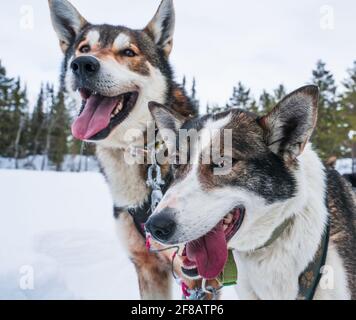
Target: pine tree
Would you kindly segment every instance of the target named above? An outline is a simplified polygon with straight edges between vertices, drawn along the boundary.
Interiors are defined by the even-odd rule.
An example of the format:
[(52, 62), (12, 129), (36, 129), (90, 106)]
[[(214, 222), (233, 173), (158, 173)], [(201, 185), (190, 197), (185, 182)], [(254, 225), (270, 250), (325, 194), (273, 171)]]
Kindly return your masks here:
[(45, 120), (44, 124), (45, 136), (45, 141), (43, 155), (42, 159), (43, 159), (41, 167), (42, 171), (46, 169), (50, 151), (51, 145), (51, 136), (54, 123), (54, 112), (55, 104), (54, 87), (48, 83), (47, 83), (44, 96), (45, 106)]
[(196, 80), (194, 77), (193, 80), (191, 94), (191, 100), (193, 104), (194, 107), (198, 110), (199, 110), (199, 107), (200, 103), (198, 99), (197, 98), (196, 81)]
[(312, 83), (316, 85), (320, 88), (320, 96), (318, 112), (319, 112), (317, 129), (314, 134), (313, 141), (314, 145), (322, 158), (325, 160), (331, 156), (343, 156), (344, 152), (343, 151), (342, 144), (345, 140), (348, 131), (345, 125), (345, 120), (343, 116), (343, 112), (342, 107), (336, 98), (337, 87), (332, 73), (326, 69), (326, 64), (318, 60), (316, 68), (313, 72), (313, 76)]
[(8, 97), (6, 93), (13, 85), (14, 79), (10, 78), (7, 77), (7, 73), (5, 68), (2, 64), (2, 62), (0, 59), (0, 101), (3, 101)]
[(182, 81), (182, 87), (185, 91), (186, 87), (186, 77), (184, 74)]
[(227, 110), (228, 107), (223, 107), (223, 108), (219, 106), (219, 105), (215, 103), (215, 104), (210, 105), (209, 103), (207, 106), (207, 114), (209, 114), (213, 115)]
[(233, 88), (233, 93), (227, 105), (227, 109), (236, 108), (237, 108), (241, 109), (245, 111), (257, 113), (258, 111), (258, 107), (256, 103), (253, 98), (252, 98), (250, 93), (250, 89), (247, 89), (240, 81), (237, 86)]
[(350, 122), (352, 130), (356, 130), (356, 60), (353, 65), (353, 67), (348, 70), (348, 79), (346, 79), (343, 83), (344, 88), (345, 86), (345, 90), (343, 96), (342, 95), (344, 106), (345, 104), (345, 113)]
[(239, 82), (237, 87), (233, 87), (233, 93), (230, 99), (229, 100), (229, 106), (232, 108), (246, 108), (250, 101), (250, 90), (244, 87), (242, 83), (240, 82)]
[(11, 91), (15, 83), (14, 79), (8, 77), (5, 69), (0, 60), (0, 131), (1, 135), (0, 144), (0, 156), (10, 156), (11, 137), (12, 131), (11, 133), (12, 128), (11, 115)]
[(261, 95), (259, 100), (260, 108), (260, 109), (263, 114), (267, 114), (268, 113), (275, 107), (276, 103), (274, 97), (265, 90), (264, 90)]
[(31, 155), (42, 155), (44, 151), (45, 147), (46, 137), (46, 125), (45, 102), (46, 104), (45, 97), (45, 93), (44, 88), (42, 83), (40, 90), (34, 110), (32, 114), (30, 128), (31, 143), (30, 145)]
[(49, 153), (48, 152), (49, 159), (55, 166), (57, 171), (60, 171), (64, 158), (68, 151), (68, 146), (69, 126), (70, 128), (69, 119), (69, 115), (66, 106), (65, 99), (65, 95), (61, 90), (57, 95), (53, 109), (52, 113), (50, 137), (50, 144), (48, 149)]
[[(348, 129), (353, 132), (348, 133), (351, 139), (347, 138), (344, 143), (346, 147), (347, 151), (346, 152), (346, 157), (351, 155), (350, 151), (353, 149), (356, 150), (356, 100), (356, 61), (354, 61), (353, 67), (348, 70), (348, 77), (343, 83), (345, 90), (341, 97), (342, 111), (343, 109), (345, 120), (348, 125)], [(354, 156), (356, 157), (356, 153)]]
[(287, 94), (285, 86), (282, 84), (281, 84), (277, 87), (278, 88), (274, 90), (274, 96), (275, 100), (277, 103), (281, 101)]
[(26, 156), (28, 148), (27, 147), (27, 140), (28, 136), (26, 131), (28, 131), (28, 113), (29, 115), (28, 107), (27, 90), (22, 88), (20, 78), (18, 78), (15, 83), (11, 91), (10, 108), (11, 115), (9, 141), (9, 151), (8, 156), (17, 159)]

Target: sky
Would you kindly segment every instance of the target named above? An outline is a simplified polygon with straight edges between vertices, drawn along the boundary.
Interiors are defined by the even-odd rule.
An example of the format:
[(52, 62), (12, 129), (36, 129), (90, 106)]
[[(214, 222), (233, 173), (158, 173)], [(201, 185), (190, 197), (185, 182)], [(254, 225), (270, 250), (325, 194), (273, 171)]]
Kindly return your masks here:
[[(256, 97), (264, 89), (271, 91), (283, 82), (290, 91), (310, 82), (312, 69), (320, 58), (325, 61), (339, 83), (346, 77), (346, 71), (356, 59), (356, 0), (248, 0), (222, 0), (218, 1), (200, 0), (175, 0), (177, 20), (174, 47), (171, 59), (178, 82), (186, 75), (190, 86), (191, 78), (196, 77), (198, 94), (203, 106), (207, 103), (225, 104), (232, 92), (232, 87), (240, 81), (250, 88)], [(20, 75), (27, 85), (32, 102), (38, 93), (41, 82), (57, 82), (62, 55), (58, 45), (57, 39), (50, 22), (47, 0), (12, 0), (2, 1), (0, 15), (0, 58), (11, 76)], [(108, 23), (136, 28), (143, 28), (153, 16), (161, 0), (71, 0), (87, 20), (93, 23)]]

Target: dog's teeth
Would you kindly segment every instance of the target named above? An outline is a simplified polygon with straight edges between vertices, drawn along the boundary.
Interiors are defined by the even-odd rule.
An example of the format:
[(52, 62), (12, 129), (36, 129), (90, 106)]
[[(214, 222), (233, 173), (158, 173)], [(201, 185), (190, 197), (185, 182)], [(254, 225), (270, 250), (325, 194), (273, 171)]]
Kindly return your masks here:
[(117, 114), (123, 109), (123, 105), (121, 101), (117, 106), (115, 110), (116, 115)]
[(227, 225), (231, 224), (233, 220), (233, 216), (232, 214), (228, 214), (224, 219), (223, 221), (225, 225)]
[(184, 269), (189, 270), (195, 270), (197, 267), (195, 265), (191, 266), (185, 266), (184, 264)]
[(111, 116), (111, 118), (113, 118), (120, 113), (120, 112), (123, 108), (123, 104), (124, 103), (120, 102), (119, 103), (114, 110)]

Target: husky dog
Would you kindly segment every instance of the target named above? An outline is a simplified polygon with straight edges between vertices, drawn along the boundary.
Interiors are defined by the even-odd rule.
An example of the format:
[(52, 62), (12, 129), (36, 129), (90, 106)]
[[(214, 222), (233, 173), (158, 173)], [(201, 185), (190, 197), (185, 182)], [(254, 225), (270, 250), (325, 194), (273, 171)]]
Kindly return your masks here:
[(125, 160), (125, 151), (141, 138), (141, 133), (147, 131), (147, 124), (152, 118), (147, 105), (151, 100), (167, 105), (185, 119), (198, 113), (183, 90), (173, 80), (173, 74), (168, 59), (172, 49), (175, 20), (173, 0), (163, 0), (156, 14), (149, 24), (143, 30), (135, 30), (120, 26), (90, 24), (67, 0), (49, 0), (52, 22), (60, 42), (60, 46), (65, 56), (63, 77), (67, 85), (67, 89), (81, 97), (82, 107), (79, 115), (72, 127), (73, 134), (77, 139), (96, 143), (98, 157), (109, 184), (116, 208), (121, 235), (127, 245), (130, 257), (137, 269), (142, 299), (170, 299), (170, 261), (164, 255), (148, 254), (145, 245), (145, 239), (138, 229), (141, 221), (134, 221), (126, 208), (145, 206), (150, 196), (150, 188), (146, 185), (147, 167), (139, 164), (128, 164)]
[[(313, 295), (313, 299), (356, 299), (356, 277), (355, 198), (348, 183), (335, 171), (327, 171), (309, 142), (317, 122), (318, 87), (306, 86), (287, 96), (268, 115), (261, 117), (239, 110), (234, 110), (217, 115), (185, 120), (172, 114), (168, 108), (153, 103), (150, 107), (160, 130), (195, 130), (201, 133), (198, 140), (191, 139), (189, 152), (192, 159), (186, 164), (173, 167), (175, 180), (147, 224), (147, 228), (155, 239), (166, 245), (186, 244), (186, 250), (182, 257), (185, 266), (183, 270), (187, 275), (209, 279), (219, 274), (226, 263), (227, 250), (232, 248), (239, 271), (237, 290), (240, 299), (304, 299), (299, 294), (301, 280), (313, 282), (313, 274), (307, 274), (305, 279), (300, 277), (320, 253), (320, 247), (325, 254), (321, 278), (318, 282)], [(213, 149), (216, 141), (222, 140), (219, 132), (230, 130), (232, 139), (231, 148), (223, 150), (231, 159), (206, 164), (202, 162), (202, 154), (206, 148)], [(220, 175), (213, 172), (230, 164), (230, 170)], [(319, 270), (315, 274), (320, 277)]]

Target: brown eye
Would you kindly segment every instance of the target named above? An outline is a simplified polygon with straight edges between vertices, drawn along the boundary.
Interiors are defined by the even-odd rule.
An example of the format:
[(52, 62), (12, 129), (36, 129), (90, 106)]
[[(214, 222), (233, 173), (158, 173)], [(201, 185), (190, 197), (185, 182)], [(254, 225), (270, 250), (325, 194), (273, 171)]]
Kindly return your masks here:
[(124, 56), (131, 57), (135, 57), (136, 55), (136, 54), (133, 50), (129, 49), (124, 49), (126, 50), (122, 51), (122, 53)]
[(89, 53), (91, 50), (90, 46), (88, 45), (83, 45), (79, 50), (81, 53), (86, 54), (84, 53)]

